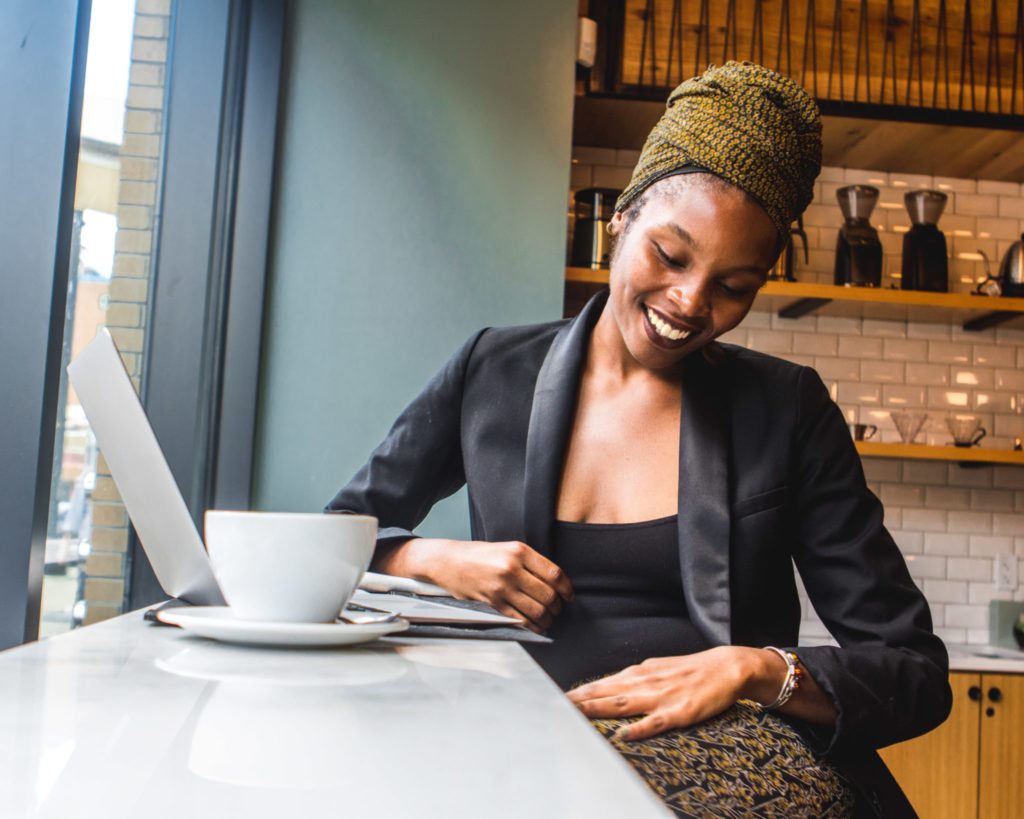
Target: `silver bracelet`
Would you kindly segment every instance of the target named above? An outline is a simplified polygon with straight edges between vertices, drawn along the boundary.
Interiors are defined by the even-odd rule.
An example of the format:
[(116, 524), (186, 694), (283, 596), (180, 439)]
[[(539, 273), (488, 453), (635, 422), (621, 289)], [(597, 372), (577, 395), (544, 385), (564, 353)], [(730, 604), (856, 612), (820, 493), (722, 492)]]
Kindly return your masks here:
[(773, 646), (765, 646), (764, 648), (775, 652), (787, 663), (787, 673), (779, 694), (775, 700), (768, 704), (757, 703), (762, 709), (772, 709), (780, 707), (788, 701), (799, 687), (804, 672), (799, 663), (799, 657), (793, 652), (785, 651)]

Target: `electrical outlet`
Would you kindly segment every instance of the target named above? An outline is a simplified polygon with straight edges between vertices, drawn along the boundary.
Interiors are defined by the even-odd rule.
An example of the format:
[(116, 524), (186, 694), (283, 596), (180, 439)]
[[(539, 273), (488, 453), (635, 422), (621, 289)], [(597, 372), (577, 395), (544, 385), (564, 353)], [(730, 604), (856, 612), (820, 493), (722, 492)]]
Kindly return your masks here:
[(995, 560), (994, 579), (997, 591), (1013, 591), (1017, 589), (1018, 583), (1018, 563), (1015, 554), (998, 554)]

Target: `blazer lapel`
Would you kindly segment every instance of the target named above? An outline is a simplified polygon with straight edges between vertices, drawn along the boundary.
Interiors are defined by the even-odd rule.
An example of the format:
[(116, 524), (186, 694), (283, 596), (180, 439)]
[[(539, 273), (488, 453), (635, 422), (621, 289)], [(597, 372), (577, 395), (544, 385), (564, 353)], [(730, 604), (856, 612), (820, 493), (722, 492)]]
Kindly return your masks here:
[[(729, 576), (730, 523), (728, 490), (729, 418), (727, 389), (721, 365), (712, 368), (698, 352), (687, 359), (684, 367), (680, 430), (678, 536), (683, 587), (690, 618), (712, 644), (728, 644), (731, 638)], [(537, 376), (527, 435), (524, 475), (523, 533), (526, 544), (547, 557), (551, 554), (551, 537), (561, 475), (590, 335), (607, 301), (609, 289), (605, 286), (588, 301), (581, 312), (557, 331)]]
[(711, 366), (700, 353), (690, 356), (684, 368), (680, 428), (678, 530), (680, 561), (684, 593), (690, 618), (712, 645), (731, 643), (731, 616), (729, 565), (731, 537), (728, 470), (730, 450), (728, 389), (723, 364)]
[(562, 469), (590, 335), (601, 313), (610, 291), (606, 285), (590, 299), (579, 314), (562, 326), (555, 336), (539, 371), (535, 387), (527, 435), (524, 475), (524, 539), (527, 545), (546, 556), (551, 554), (550, 542)]

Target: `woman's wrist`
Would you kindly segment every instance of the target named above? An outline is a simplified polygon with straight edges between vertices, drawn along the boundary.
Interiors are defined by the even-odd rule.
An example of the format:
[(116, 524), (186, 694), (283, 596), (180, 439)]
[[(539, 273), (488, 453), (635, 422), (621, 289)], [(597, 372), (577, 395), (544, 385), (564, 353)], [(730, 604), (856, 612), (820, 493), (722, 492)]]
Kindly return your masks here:
[(771, 703), (777, 698), (787, 677), (788, 665), (779, 654), (769, 649), (753, 648), (742, 648), (744, 673), (740, 693), (740, 698), (753, 700), (758, 703)]
[(425, 582), (438, 584), (438, 568), (443, 564), (444, 554), (451, 540), (416, 537), (389, 546), (384, 554), (374, 558), (372, 566), (374, 571), (392, 575), (407, 577)]

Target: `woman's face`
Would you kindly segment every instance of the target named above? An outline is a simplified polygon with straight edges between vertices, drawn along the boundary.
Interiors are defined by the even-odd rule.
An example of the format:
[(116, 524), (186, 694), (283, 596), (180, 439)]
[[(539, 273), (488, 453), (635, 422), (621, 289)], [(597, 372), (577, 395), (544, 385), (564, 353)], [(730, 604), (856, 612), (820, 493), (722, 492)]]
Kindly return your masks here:
[(637, 362), (653, 370), (671, 366), (738, 325), (745, 316), (776, 259), (778, 232), (765, 211), (737, 188), (712, 186), (670, 178), (656, 182), (632, 224), (627, 229), (621, 212), (614, 215), (611, 230), (617, 239), (610, 262), (609, 307), (629, 352)]

